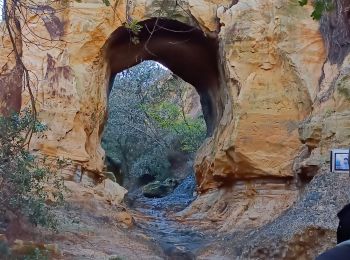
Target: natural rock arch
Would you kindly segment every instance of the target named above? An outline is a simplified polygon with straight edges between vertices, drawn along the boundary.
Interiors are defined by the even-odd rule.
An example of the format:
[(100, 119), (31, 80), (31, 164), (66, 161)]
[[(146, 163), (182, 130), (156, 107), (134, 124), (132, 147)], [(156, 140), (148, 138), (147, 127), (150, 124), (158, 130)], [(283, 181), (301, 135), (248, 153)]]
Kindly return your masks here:
[[(169, 19), (179, 19), (189, 24), (196, 22), (203, 31), (217, 39), (205, 37), (201, 30), (166, 18), (157, 20), (172, 27), (158, 28), (147, 43), (148, 49), (154, 52), (151, 41), (159, 34), (172, 33), (180, 38), (179, 28), (191, 30), (180, 34), (193, 36), (193, 43), (198, 43), (197, 47), (214, 46), (200, 58), (212, 53), (215, 61), (192, 65), (193, 49), (186, 55), (174, 53), (175, 48), (164, 48), (166, 53), (186, 62), (176, 64), (178, 71), (169, 64), (165, 64), (184, 79), (187, 71), (207, 79), (205, 83), (212, 81), (203, 66), (214, 65), (214, 71), (218, 71), (220, 83), (204, 85), (197, 81), (193, 83), (204, 99), (209, 95), (212, 116), (207, 116), (207, 122), (211, 121), (215, 131), (198, 152), (195, 167), (199, 191), (203, 191), (233, 184), (238, 179), (249, 180), (257, 178), (294, 176), (293, 163), (303, 145), (299, 139), (307, 141), (314, 136), (307, 126), (300, 139), (297, 125), (311, 113), (322, 113), (323, 106), (315, 110), (313, 100), (323, 100), (323, 94), (333, 93), (329, 83), (336, 79), (337, 69), (332, 76), (324, 73), (323, 68), (328, 69), (330, 64), (325, 65), (326, 55), (323, 39), (319, 31), (319, 24), (311, 20), (309, 8), (300, 8), (296, 1), (292, 6), (290, 1), (282, 1), (277, 5), (272, 0), (239, 2), (231, 7), (231, 1), (201, 1), (196, 4), (192, 1), (183, 0), (183, 7), (175, 6), (171, 14), (158, 5), (159, 1), (134, 1), (128, 17), (139, 20), (144, 27), (138, 36), (142, 42), (143, 32), (147, 36), (156, 18), (152, 19), (152, 15), (160, 13)], [(37, 90), (39, 118), (48, 125), (47, 135), (33, 140), (31, 148), (51, 156), (62, 156), (82, 165), (90, 171), (100, 173), (103, 168), (105, 154), (100, 144), (105, 119), (107, 102), (106, 94), (111, 72), (115, 73), (124, 68), (113, 67), (111, 60), (119, 62), (117, 50), (122, 42), (111, 48), (113, 42), (118, 43), (118, 34), (124, 31), (124, 43), (131, 45), (129, 32), (121, 24), (125, 19), (125, 1), (121, 1), (113, 8), (107, 7), (99, 1), (76, 3), (68, 7), (66, 12), (58, 12), (56, 21), (65, 24), (62, 39), (57, 49), (41, 51), (34, 47), (42, 41), (28, 45), (23, 43), (23, 62), (29, 65), (38, 78)], [(0, 79), (0, 110), (17, 109), (28, 100), (28, 94), (18, 89), (15, 61), (10, 47), (5, 44), (9, 40), (0, 42), (0, 67), (4, 69)], [(153, 57), (143, 53), (125, 67), (138, 63), (142, 59), (153, 59), (165, 63), (166, 59), (160, 60), (163, 54)], [(35, 30), (49, 37), (45, 21), (33, 25)], [(140, 51), (144, 43), (119, 50), (126, 50), (136, 48)], [(325, 89), (320, 91), (319, 83), (323, 73)], [(253, 17), (254, 22), (246, 17)], [(115, 19), (117, 14), (121, 19)]]
[(106, 54), (110, 75), (110, 83), (108, 89), (109, 94), (113, 81), (116, 74), (141, 62), (147, 60), (153, 60), (162, 64), (168, 68), (178, 76), (195, 87), (200, 96), (204, 116), (207, 126), (208, 135), (212, 134), (219, 119), (221, 114), (220, 105), (216, 104), (217, 94), (219, 88), (218, 47), (217, 39), (206, 37), (201, 30), (175, 20), (170, 20), (162, 18), (151, 18), (139, 23), (142, 27), (139, 33), (135, 34), (129, 29), (123, 26), (114, 31), (107, 42)]

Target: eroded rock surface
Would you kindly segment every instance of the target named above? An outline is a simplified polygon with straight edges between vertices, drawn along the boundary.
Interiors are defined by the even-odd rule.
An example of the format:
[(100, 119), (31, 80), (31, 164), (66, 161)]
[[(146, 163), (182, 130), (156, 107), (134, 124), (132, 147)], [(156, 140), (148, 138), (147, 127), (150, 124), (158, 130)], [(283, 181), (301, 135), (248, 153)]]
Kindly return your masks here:
[(318, 30), (319, 25), (310, 20), (308, 9), (301, 9), (292, 1), (240, 1), (228, 9), (222, 7), (218, 9), (218, 16), (222, 25), (219, 36), (222, 42), (222, 60), (224, 64), (227, 85), (228, 99), (225, 107), (224, 114), (218, 127), (217, 135), (202, 147), (197, 158), (196, 169), (197, 178), (201, 189), (206, 189), (223, 185), (230, 180), (241, 179), (248, 179), (254, 177), (282, 177), (293, 176), (291, 163), (301, 147), (298, 132), (299, 122), (309, 115), (312, 109), (312, 104), (317, 92), (318, 81), (321, 75), (322, 65), (325, 59), (325, 51), (322, 38)]
[[(174, 19), (202, 29), (207, 37), (216, 38), (218, 43), (217, 58), (218, 68), (220, 72), (219, 87), (209, 93), (210, 99), (216, 102), (212, 108), (218, 117), (215, 131), (198, 152), (195, 168), (199, 190), (203, 191), (231, 183), (238, 179), (247, 179), (259, 177), (293, 177), (292, 164), (302, 145), (299, 140), (298, 127), (300, 122), (310, 114), (314, 100), (318, 92), (318, 83), (322, 73), (322, 66), (326, 59), (326, 54), (318, 23), (310, 18), (311, 7), (302, 8), (293, 0), (259, 1), (245, 0), (237, 3), (209, 1), (181, 1), (175, 4), (152, 1), (134, 1), (127, 7), (124, 1), (112, 2), (115, 12), (98, 0), (87, 3), (72, 2), (48, 21), (30, 25), (42, 37), (62, 41), (57, 43), (59, 47), (43, 52), (33, 45), (23, 46), (24, 63), (36, 74), (38, 86), (37, 90), (39, 118), (48, 125), (48, 132), (34, 140), (32, 148), (49, 155), (67, 157), (85, 166), (88, 170), (101, 172), (103, 167), (104, 153), (100, 145), (101, 134), (105, 123), (109, 77), (107, 59), (104, 47), (108, 38), (125, 20), (125, 9), (131, 17), (140, 21), (151, 18), (162, 7), (161, 15), (169, 19)], [(24, 104), (29, 98), (24, 94)]]
[[(310, 180), (327, 164), (329, 149), (335, 147), (347, 147), (350, 143), (349, 107), (350, 97), (349, 79), (350, 66), (347, 20), (348, 9), (345, 2), (336, 1), (334, 13), (324, 17), (320, 24), (310, 18), (311, 6), (301, 8), (295, 0), (245, 0), (235, 1), (195, 0), (169, 1), (136, 0), (126, 7), (126, 1), (111, 1), (112, 8), (97, 0), (61, 4), (64, 10), (23, 28), (23, 33), (39, 46), (41, 40), (28, 33), (31, 28), (41, 37), (55, 40), (53, 46), (44, 51), (32, 44), (21, 46), (24, 63), (35, 75), (38, 116), (49, 128), (43, 135), (33, 137), (32, 148), (47, 155), (69, 158), (89, 172), (102, 173), (104, 161), (104, 152), (100, 144), (103, 127), (106, 121), (107, 93), (110, 77), (110, 70), (106, 53), (106, 43), (112, 33), (126, 21), (126, 14), (141, 22), (159, 15), (169, 20), (173, 19), (202, 30), (205, 35), (217, 43), (217, 67), (219, 76), (216, 89), (207, 94), (216, 116), (214, 133), (205, 142), (197, 154), (195, 169), (199, 193), (203, 194), (181, 215), (201, 218), (208, 217), (208, 221), (221, 223), (221, 232), (239, 229), (252, 228), (264, 225), (270, 235), (276, 222), (269, 223), (296, 201), (301, 191), (300, 178)], [(0, 110), (4, 111), (28, 104), (28, 92), (23, 93), (12, 83), (19, 80), (22, 72), (14, 61), (8, 37), (5, 35), (0, 47)], [(324, 236), (322, 241), (330, 241), (330, 234), (334, 234), (335, 219), (332, 224), (314, 228), (309, 221), (297, 231), (289, 233), (296, 237), (310, 230), (315, 235)], [(269, 239), (265, 244), (261, 245), (262, 251), (257, 252), (250, 248), (236, 249), (241, 253), (231, 252), (226, 254), (250, 257), (270, 256), (275, 253), (282, 257), (284, 253), (268, 251)], [(94, 185), (88, 185), (79, 191), (85, 196), (75, 198), (96, 211)], [(329, 214), (338, 209), (340, 205), (328, 209), (331, 202), (325, 200), (323, 208)], [(282, 216), (279, 223), (288, 224), (289, 217)], [(291, 210), (297, 222), (305, 219)], [(310, 255), (295, 255), (307, 259), (317, 253), (313, 251)], [(317, 214), (322, 215), (322, 207), (316, 209)], [(253, 249), (258, 242), (254, 241), (250, 244)], [(297, 247), (301, 244), (297, 242), (291, 246)], [(306, 212), (307, 208), (303, 206), (301, 212)], [(340, 203), (347, 202), (338, 198)]]
[(201, 252), (198, 259), (214, 259), (221, 256), (219, 259), (302, 259), (311, 260), (324, 251), (335, 246), (336, 240), (336, 230), (338, 223), (336, 214), (343, 206), (349, 202), (349, 188), (350, 182), (348, 174), (336, 174), (330, 173), (324, 168), (321, 173), (312, 180), (302, 196), (300, 196), (293, 206), (273, 221), (259, 228), (242, 231), (235, 231), (231, 234), (225, 237), (220, 245), (210, 246)]

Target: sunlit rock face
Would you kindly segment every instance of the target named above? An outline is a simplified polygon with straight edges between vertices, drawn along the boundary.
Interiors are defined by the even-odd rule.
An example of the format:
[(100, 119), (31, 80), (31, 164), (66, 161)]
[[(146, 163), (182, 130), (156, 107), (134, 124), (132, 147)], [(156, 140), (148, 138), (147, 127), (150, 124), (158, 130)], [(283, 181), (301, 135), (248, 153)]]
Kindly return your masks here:
[(308, 172), (313, 168), (313, 175), (317, 173), (317, 169), (329, 167), (329, 150), (333, 148), (348, 148), (350, 144), (350, 126), (349, 122), (350, 114), (350, 84), (349, 77), (350, 65), (349, 46), (350, 38), (349, 23), (350, 3), (346, 1), (335, 1), (334, 10), (322, 18), (320, 22), (321, 26), (321, 30), (328, 53), (327, 58), (322, 69), (322, 74), (314, 100), (313, 105), (313, 110), (310, 116), (301, 123), (299, 129), (301, 141), (305, 144), (305, 150), (309, 151), (305, 156), (301, 156), (300, 162), (296, 163), (295, 168), (299, 173)]
[[(301, 8), (295, 0), (234, 1), (194, 0), (173, 1), (179, 4), (148, 0), (134, 0), (128, 8), (124, 1), (110, 2), (113, 8), (105, 6), (101, 1), (72, 2), (68, 5), (56, 6), (64, 11), (51, 13), (49, 7), (41, 7), (50, 14), (38, 22), (23, 28), (23, 32), (36, 44), (27, 43), (22, 46), (25, 65), (34, 73), (33, 80), (36, 85), (37, 109), (41, 120), (48, 125), (48, 130), (42, 135), (34, 138), (32, 148), (45, 154), (70, 158), (91, 171), (101, 172), (104, 164), (104, 152), (100, 145), (101, 136), (106, 119), (107, 95), (111, 69), (111, 60), (108, 56), (108, 39), (126, 20), (126, 13), (138, 21), (144, 21), (158, 15), (171, 20), (176, 20), (203, 31), (203, 37), (216, 42), (216, 59), (205, 67), (217, 69), (213, 78), (216, 87), (207, 92), (213, 119), (213, 131), (198, 153), (195, 168), (199, 191), (203, 192), (211, 189), (233, 184), (236, 180), (248, 180), (254, 178), (280, 178), (288, 180), (294, 177), (293, 162), (303, 149), (298, 130), (299, 124), (309, 116), (314, 106), (314, 100), (324, 88), (328, 88), (333, 74), (342, 69), (326, 62), (324, 42), (319, 31), (319, 24), (310, 18), (311, 7)], [(6, 52), (0, 49), (1, 65), (7, 64), (9, 73), (14, 67), (13, 59), (7, 62)], [(33, 30), (42, 38), (52, 39), (51, 47), (41, 48), (37, 44), (47, 42), (30, 34), (28, 30)], [(343, 101), (336, 103), (338, 110), (347, 111), (347, 101), (339, 94), (335, 94)], [(24, 92), (22, 105), (28, 104), (28, 94)], [(17, 97), (13, 99), (20, 103), (20, 92), (16, 91)], [(12, 105), (1, 97), (3, 106)], [(6, 84), (1, 83), (1, 91), (5, 90)]]
[(219, 36), (221, 47), (221, 61), (223, 65), (226, 84), (226, 98), (225, 109), (214, 138), (209, 140), (201, 149), (196, 161), (196, 173), (200, 189), (204, 190), (226, 184), (229, 180), (273, 177), (284, 178), (293, 176), (292, 164), (302, 145), (299, 139), (298, 129), (299, 123), (307, 117), (312, 110), (313, 101), (318, 91), (318, 83), (322, 73), (322, 67), (325, 60), (325, 51), (322, 37), (319, 32), (319, 25), (310, 19), (309, 9), (300, 8), (295, 1), (240, 1), (229, 8), (219, 7), (217, 13), (221, 26)]

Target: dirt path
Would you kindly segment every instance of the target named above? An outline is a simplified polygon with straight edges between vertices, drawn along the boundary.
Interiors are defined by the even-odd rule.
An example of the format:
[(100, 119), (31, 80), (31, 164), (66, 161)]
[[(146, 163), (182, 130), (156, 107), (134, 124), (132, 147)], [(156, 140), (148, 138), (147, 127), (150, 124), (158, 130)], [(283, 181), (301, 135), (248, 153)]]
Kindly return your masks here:
[[(69, 200), (66, 206), (56, 210), (54, 213), (59, 221), (59, 229), (57, 233), (49, 232), (45, 229), (31, 229), (32, 237), (28, 237), (27, 241), (33, 241), (37, 243), (53, 244), (57, 246), (60, 253), (49, 259), (80, 260), (90, 259), (103, 260), (117, 259), (122, 260), (158, 260), (162, 259), (173, 260), (194, 260), (198, 251), (213, 241), (210, 234), (201, 230), (201, 225), (208, 227), (208, 223), (202, 223), (197, 220), (185, 219), (181, 217), (181, 211), (195, 199), (193, 191), (195, 186), (193, 175), (178, 186), (173, 193), (163, 198), (157, 199), (144, 198), (141, 194), (133, 199), (132, 206), (118, 205), (112, 205), (100, 200), (96, 200), (88, 189), (77, 192), (74, 197)], [(130, 223), (119, 219), (120, 215), (130, 217)]]
[(146, 198), (140, 195), (133, 198), (132, 209), (132, 213), (138, 228), (148, 236), (152, 237), (156, 244), (160, 246), (166, 256), (170, 259), (195, 259), (196, 251), (212, 241), (209, 236), (200, 230), (200, 223), (197, 221), (194, 225), (189, 221), (180, 217), (182, 210), (188, 206), (195, 198), (194, 193), (195, 185), (194, 176), (189, 176), (169, 195), (165, 197), (152, 199)]

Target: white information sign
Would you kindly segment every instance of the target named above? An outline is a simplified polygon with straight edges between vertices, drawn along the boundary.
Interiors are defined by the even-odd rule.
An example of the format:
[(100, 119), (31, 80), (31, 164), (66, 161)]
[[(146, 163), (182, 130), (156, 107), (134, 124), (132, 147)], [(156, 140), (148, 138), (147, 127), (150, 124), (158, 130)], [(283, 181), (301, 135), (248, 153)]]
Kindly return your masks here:
[(335, 149), (331, 150), (331, 171), (334, 172), (349, 172), (349, 149)]

